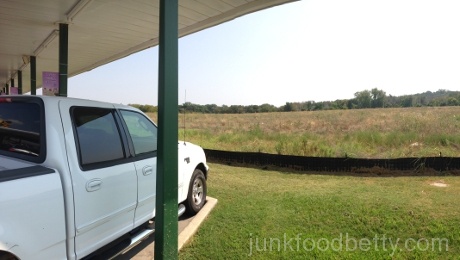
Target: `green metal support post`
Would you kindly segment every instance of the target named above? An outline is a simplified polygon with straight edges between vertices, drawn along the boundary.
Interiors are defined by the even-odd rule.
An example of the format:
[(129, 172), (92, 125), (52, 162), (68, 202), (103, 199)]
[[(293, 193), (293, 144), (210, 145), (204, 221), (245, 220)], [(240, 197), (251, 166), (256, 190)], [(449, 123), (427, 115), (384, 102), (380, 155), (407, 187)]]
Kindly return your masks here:
[(14, 88), (15, 87), (15, 83), (14, 78), (11, 78), (10, 84), (10, 88), (7, 89), (8, 93), (6, 94), (11, 94), (11, 88)]
[(15, 83), (14, 78), (11, 78), (10, 84), (10, 88), (8, 90), (8, 94), (11, 94), (11, 88), (14, 88), (15, 87)]
[(68, 70), (68, 24), (59, 23), (59, 28), (59, 96), (62, 96), (67, 97)]
[(21, 95), (22, 95), (22, 71), (20, 70), (18, 70), (18, 94)]
[(178, 0), (160, 0), (159, 68), (158, 101), (158, 147), (156, 193), (155, 236), (154, 260), (169, 259), (178, 259), (178, 143)]
[(34, 56), (30, 56), (30, 71), (31, 89), (31, 95), (36, 95), (36, 57)]

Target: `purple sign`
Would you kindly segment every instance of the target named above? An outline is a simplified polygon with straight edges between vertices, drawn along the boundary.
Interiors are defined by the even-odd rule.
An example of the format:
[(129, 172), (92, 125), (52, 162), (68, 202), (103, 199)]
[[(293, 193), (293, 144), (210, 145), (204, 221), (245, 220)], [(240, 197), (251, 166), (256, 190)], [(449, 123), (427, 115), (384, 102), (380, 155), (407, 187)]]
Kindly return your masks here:
[(18, 93), (18, 88), (16, 87), (11, 87), (10, 90), (10, 95), (17, 95)]
[(43, 87), (42, 91), (43, 95), (52, 96), (58, 96), (59, 90), (59, 73), (57, 72), (42, 72), (42, 77)]

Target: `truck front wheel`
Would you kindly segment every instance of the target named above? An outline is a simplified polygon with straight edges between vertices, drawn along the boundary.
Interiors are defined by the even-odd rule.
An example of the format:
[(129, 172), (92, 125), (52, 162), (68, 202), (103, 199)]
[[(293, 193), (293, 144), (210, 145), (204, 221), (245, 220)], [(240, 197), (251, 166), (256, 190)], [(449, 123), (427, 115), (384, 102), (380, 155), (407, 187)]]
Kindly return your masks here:
[(189, 215), (194, 215), (200, 211), (204, 205), (206, 200), (207, 187), (206, 184), (206, 179), (203, 172), (199, 169), (195, 169), (190, 182), (188, 194), (186, 204), (186, 210)]

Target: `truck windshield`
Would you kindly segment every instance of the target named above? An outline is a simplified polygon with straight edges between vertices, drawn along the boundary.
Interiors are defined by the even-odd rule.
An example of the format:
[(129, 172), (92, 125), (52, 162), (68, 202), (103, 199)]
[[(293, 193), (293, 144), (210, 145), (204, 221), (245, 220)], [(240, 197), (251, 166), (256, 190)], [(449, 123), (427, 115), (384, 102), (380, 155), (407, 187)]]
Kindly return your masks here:
[(37, 99), (25, 98), (10, 98), (0, 97), (0, 154), (35, 162), (39, 162), (42, 155), (43, 150), (40, 145), (41, 141), (41, 107)]

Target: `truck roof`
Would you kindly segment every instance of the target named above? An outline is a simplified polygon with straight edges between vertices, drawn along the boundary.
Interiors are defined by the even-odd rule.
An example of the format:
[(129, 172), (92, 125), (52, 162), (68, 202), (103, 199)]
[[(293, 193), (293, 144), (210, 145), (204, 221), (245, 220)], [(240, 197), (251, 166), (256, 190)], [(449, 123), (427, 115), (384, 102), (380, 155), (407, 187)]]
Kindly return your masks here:
[(131, 109), (138, 110), (138, 109), (133, 107), (122, 104), (113, 103), (102, 101), (98, 101), (94, 100), (84, 99), (69, 97), (51, 96), (33, 95), (10, 95), (8, 96), (1, 96), (0, 98), (7, 98), (11, 97), (18, 98), (35, 98), (43, 100), (44, 103), (58, 103), (61, 101), (73, 103), (78, 104), (84, 103), (86, 104), (91, 103), (95, 106), (101, 107), (114, 106), (115, 108), (124, 109), (122, 108), (133, 110)]

